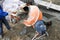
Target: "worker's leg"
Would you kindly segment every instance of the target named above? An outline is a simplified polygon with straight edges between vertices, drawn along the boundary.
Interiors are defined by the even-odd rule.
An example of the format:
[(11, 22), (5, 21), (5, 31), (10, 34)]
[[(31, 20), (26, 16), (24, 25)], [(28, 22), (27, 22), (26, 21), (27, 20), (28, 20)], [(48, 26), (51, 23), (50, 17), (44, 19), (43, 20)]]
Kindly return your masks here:
[(3, 33), (2, 21), (0, 19), (0, 39), (2, 37)]
[(40, 34), (37, 32), (36, 33), (32, 39), (33, 40)]
[(41, 22), (43, 21), (37, 21), (34, 26), (36, 26), (34, 28), (36, 31), (36, 33), (32, 39), (33, 40), (41, 33), (42, 33), (42, 32), (39, 26), (44, 23)]
[(5, 18), (5, 16), (2, 20), (2, 21), (5, 25), (8, 30), (12, 29), (11, 28), (8, 22)]
[(40, 20), (36, 22), (34, 26), (35, 26), (35, 30), (41, 34), (39, 35), (42, 35), (42, 31), (45, 31), (46, 30), (46, 26), (44, 25), (43, 21), (40, 21)]
[(46, 27), (43, 22), (44, 21), (40, 21), (40, 20), (36, 22), (34, 26), (35, 26), (35, 29), (39, 34), (41, 36), (45, 33), (46, 29)]

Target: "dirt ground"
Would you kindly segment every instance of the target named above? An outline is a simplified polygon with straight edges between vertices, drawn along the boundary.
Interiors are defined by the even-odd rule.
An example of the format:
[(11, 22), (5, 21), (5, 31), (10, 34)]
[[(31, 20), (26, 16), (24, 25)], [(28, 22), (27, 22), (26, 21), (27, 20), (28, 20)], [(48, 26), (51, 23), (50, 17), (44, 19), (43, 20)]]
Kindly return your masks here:
[[(14, 24), (10, 23), (10, 26), (14, 29), (12, 31), (8, 31), (4, 25), (4, 37), (1, 39), (0, 40), (31, 40), (35, 33), (35, 31), (32, 27), (28, 28), (27, 29), (28, 32), (26, 34), (22, 34), (21, 36), (20, 32), (22, 31), (23, 27), (25, 27), (25, 25), (24, 25), (19, 22), (16, 24)], [(60, 40), (60, 20), (59, 20), (56, 18), (55, 18), (51, 21), (53, 22), (52, 26), (50, 26), (48, 30), (47, 30), (49, 34), (49, 36), (42, 39), (45, 40)], [(56, 3), (60, 5), (60, 1), (58, 1), (55, 0), (54, 3), (56, 1)], [(39, 38), (39, 40), (40, 40), (40, 39)]]
[[(17, 24), (12, 24), (12, 23), (9, 23), (10, 25), (13, 29), (12, 31), (7, 30), (6, 27), (4, 26), (4, 37), (1, 39), (0, 40), (31, 40), (35, 33), (35, 30), (32, 27), (27, 28), (27, 33), (26, 34), (23, 34), (24, 33), (20, 34), (22, 30), (26, 26), (20, 23), (19, 21)], [(49, 35), (48, 37), (44, 37), (43, 40), (60, 40), (60, 20), (57, 19), (57, 18), (54, 18), (52, 19), (52, 26), (49, 27), (49, 29), (47, 31), (48, 31)], [(53, 16), (44, 14), (48, 18), (47, 20), (53, 17)], [(44, 10), (45, 11), (47, 12), (46, 10), (44, 10), (45, 8), (43, 8), (43, 10), (40, 10), (43, 11)], [(52, 12), (51, 13), (52, 14)], [(48, 10), (49, 11), (49, 10)], [(54, 11), (55, 12), (55, 11)], [(40, 39), (39, 40), (40, 40)]]
[[(26, 34), (22, 34), (22, 36), (20, 33), (25, 25), (24, 25), (19, 22), (16, 24), (11, 24), (10, 22), (11, 27), (12, 25), (13, 31), (7, 31), (5, 27), (4, 28), (4, 35), (3, 39), (0, 40), (31, 40), (35, 33), (35, 31), (32, 27), (28, 28), (27, 29), (28, 32)], [(53, 22), (52, 26), (50, 26), (48, 30), (47, 30), (49, 34), (49, 36), (44, 38), (43, 40), (60, 40), (60, 20), (57, 20), (57, 18), (55, 18), (51, 21)], [(40, 40), (40, 39), (39, 38), (39, 40)]]
[[(25, 34), (21, 33), (21, 32), (25, 26), (26, 25), (24, 25), (19, 22), (16, 24), (14, 24), (10, 23), (10, 26), (14, 29), (12, 31), (8, 31), (5, 26), (4, 29), (4, 37), (1, 39), (0, 40), (31, 40), (35, 33), (35, 30), (31, 27), (27, 28), (27, 33)], [(60, 40), (60, 20), (56, 19), (58, 18), (53, 18), (55, 17), (47, 14), (43, 14), (45, 15), (46, 18), (47, 16), (47, 20), (46, 21), (52, 18), (52, 26), (50, 26), (48, 30), (47, 30), (49, 34), (49, 36), (47, 37), (45, 37), (41, 40)], [(43, 10), (42, 9), (42, 11), (43, 11)], [(39, 38), (39, 40), (40, 40), (40, 39)]]

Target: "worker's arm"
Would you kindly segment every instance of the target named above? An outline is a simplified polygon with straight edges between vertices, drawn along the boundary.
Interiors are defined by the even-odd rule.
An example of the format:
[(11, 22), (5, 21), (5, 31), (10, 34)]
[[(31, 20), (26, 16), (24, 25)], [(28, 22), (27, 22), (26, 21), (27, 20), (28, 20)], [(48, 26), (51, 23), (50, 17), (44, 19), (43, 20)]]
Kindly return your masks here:
[(7, 12), (3, 12), (2, 14), (3, 16), (7, 16), (9, 14)]
[(4, 11), (0, 10), (0, 16), (7, 16), (9, 14), (6, 12), (2, 12)]
[(27, 20), (24, 20), (23, 24), (24, 24), (28, 27), (30, 27), (31, 26)]
[(38, 17), (39, 13), (34, 11), (29, 13), (30, 14), (27, 20), (24, 21), (24, 24), (27, 26), (32, 26), (38, 19)]

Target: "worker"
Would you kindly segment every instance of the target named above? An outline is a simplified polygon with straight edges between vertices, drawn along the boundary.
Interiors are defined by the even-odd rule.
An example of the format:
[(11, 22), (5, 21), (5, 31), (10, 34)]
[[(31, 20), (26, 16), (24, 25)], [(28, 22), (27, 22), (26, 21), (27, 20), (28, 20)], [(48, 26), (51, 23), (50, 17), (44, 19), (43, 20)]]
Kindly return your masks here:
[(34, 26), (32, 27), (36, 30), (37, 34), (35, 34), (35, 36), (31, 39), (34, 40), (34, 37), (35, 39), (38, 35), (42, 36), (41, 35), (45, 34), (49, 35), (48, 34), (46, 31), (46, 27), (43, 21), (43, 17), (42, 13), (37, 6), (33, 5), (32, 4), (31, 2), (26, 4), (28, 5), (23, 8), (25, 12), (29, 13), (28, 14), (28, 18), (22, 22), (24, 23), (22, 24), (25, 24), (27, 28), (28, 27)]
[(2, 38), (3, 34), (3, 30), (2, 23), (4, 23), (5, 24), (7, 29), (10, 30), (11, 30), (11, 28), (9, 24), (5, 18), (5, 16), (9, 15), (8, 14), (7, 12), (4, 12), (2, 7), (0, 5), (0, 38)]

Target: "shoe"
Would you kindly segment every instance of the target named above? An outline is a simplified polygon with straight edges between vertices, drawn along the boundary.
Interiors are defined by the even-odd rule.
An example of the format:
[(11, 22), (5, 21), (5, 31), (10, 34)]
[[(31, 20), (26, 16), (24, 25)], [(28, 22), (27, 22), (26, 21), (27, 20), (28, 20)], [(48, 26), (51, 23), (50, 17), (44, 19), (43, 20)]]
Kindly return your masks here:
[(14, 32), (13, 28), (11, 28), (8, 30)]
[(45, 32), (46, 35), (44, 36), (49, 36), (48, 32)]
[(10, 31), (14, 30), (12, 29), (11, 27)]
[(15, 32), (16, 31), (11, 28), (9, 31), (11, 32)]
[(0, 35), (0, 39), (2, 39), (2, 35)]

